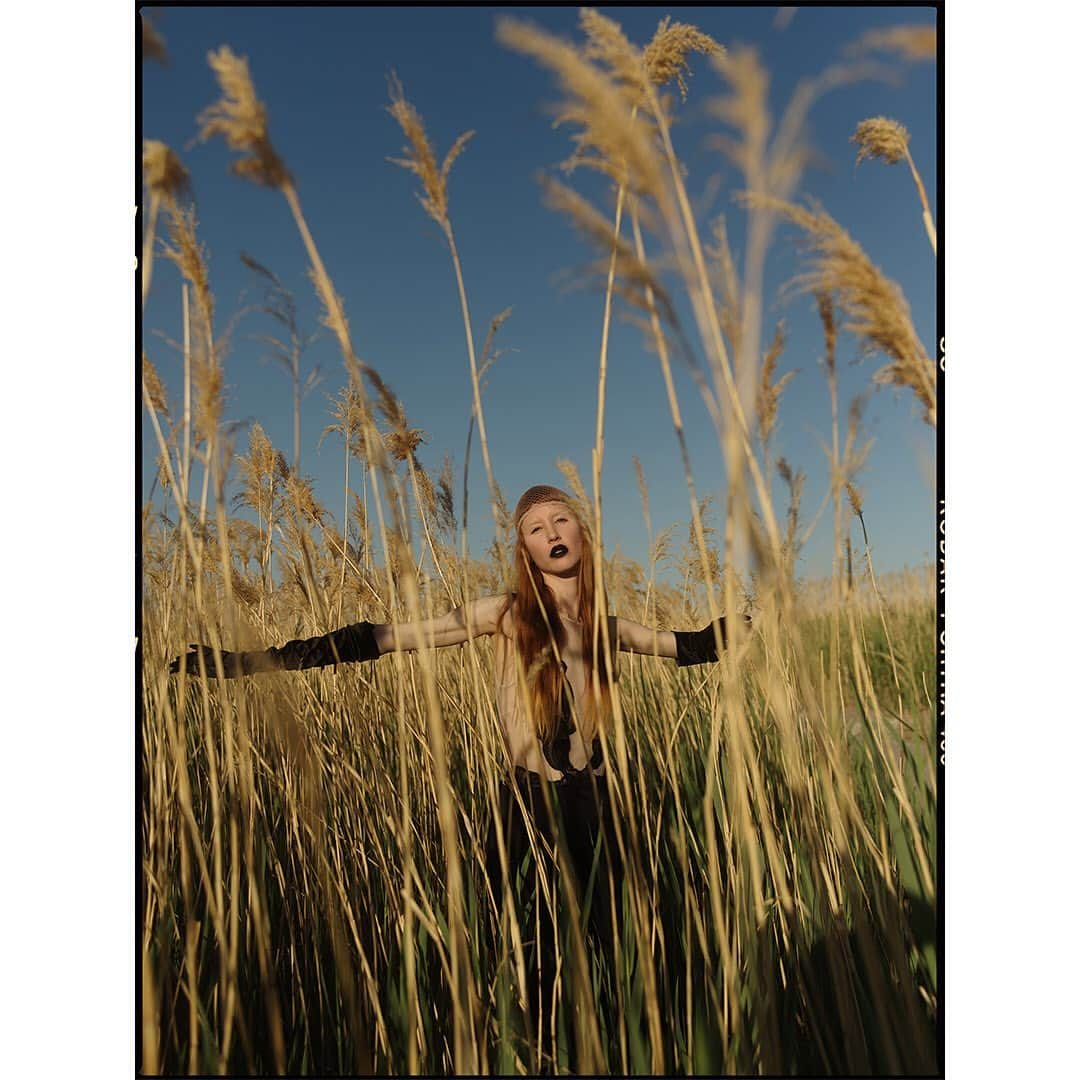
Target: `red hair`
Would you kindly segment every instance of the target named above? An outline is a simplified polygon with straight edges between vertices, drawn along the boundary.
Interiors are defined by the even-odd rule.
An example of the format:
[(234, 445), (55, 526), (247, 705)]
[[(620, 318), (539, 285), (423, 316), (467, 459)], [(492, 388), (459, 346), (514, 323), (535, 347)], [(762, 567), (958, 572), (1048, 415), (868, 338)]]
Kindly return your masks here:
[[(524, 678), (526, 695), (538, 737), (545, 743), (553, 737), (560, 710), (560, 699), (566, 677), (555, 652), (565, 647), (566, 633), (558, 614), (554, 595), (533, 562), (527, 550), (519, 526), (514, 555), (514, 579), (508, 608), (513, 622), (515, 646)], [(586, 681), (586, 698), (582, 714), (595, 732), (610, 710), (610, 682), (602, 635), (599, 642), (599, 655), (594, 656), (593, 639), (597, 586), (591, 538), (584, 524), (579, 520), (582, 542), (578, 589), (578, 616), (582, 631), (582, 650)], [(594, 670), (598, 681), (599, 701), (593, 689)]]

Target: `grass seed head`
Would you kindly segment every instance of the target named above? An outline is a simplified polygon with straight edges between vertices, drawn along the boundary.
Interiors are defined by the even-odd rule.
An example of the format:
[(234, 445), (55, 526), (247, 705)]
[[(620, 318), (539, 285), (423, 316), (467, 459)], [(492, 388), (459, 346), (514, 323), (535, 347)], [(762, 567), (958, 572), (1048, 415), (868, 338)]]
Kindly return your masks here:
[(636, 268), (637, 276), (651, 276), (647, 269), (641, 266), (636, 253), (622, 237), (615, 234), (612, 220), (571, 188), (542, 173), (539, 178), (546, 205), (551, 209), (566, 215), (586, 240), (592, 244), (600, 254), (609, 259), (613, 248), (617, 254), (617, 265), (620, 272), (627, 272), (629, 268)]
[(182, 274), (192, 285), (200, 312), (207, 328), (213, 322), (214, 302), (209, 283), (208, 258), (205, 246), (198, 240), (196, 215), (193, 207), (175, 207), (169, 222), (170, 243), (163, 243), (163, 255), (175, 264)]
[(687, 97), (687, 87), (684, 76), (689, 76), (690, 72), (687, 57), (694, 52), (710, 57), (721, 57), (725, 51), (723, 47), (708, 35), (691, 25), (679, 22), (672, 23), (669, 17), (665, 17), (659, 24), (653, 38), (643, 51), (643, 60), (648, 77), (652, 83), (658, 86), (665, 86), (674, 79), (678, 85), (683, 102)]
[(435, 488), (427, 472), (417, 461), (415, 467), (416, 482), (423, 511), (429, 517), (434, 517), (437, 509), (437, 500)]
[(585, 59), (602, 63), (616, 80), (622, 83), (638, 105), (645, 101), (645, 83), (646, 73), (641, 52), (627, 39), (618, 23), (592, 8), (582, 8), (579, 15), (580, 25), (586, 39), (582, 54)]
[(844, 328), (859, 338), (864, 352), (880, 351), (890, 358), (890, 362), (875, 374), (875, 382), (884, 385), (908, 386), (924, 407), (924, 420), (936, 427), (936, 380), (935, 369), (915, 331), (909, 307), (900, 287), (886, 277), (869, 258), (858, 243), (820, 207), (811, 210), (771, 197), (746, 192), (739, 199), (744, 205), (774, 210), (805, 231), (809, 247), (814, 254), (808, 271), (798, 276), (793, 283), (803, 291), (812, 293), (831, 292), (848, 320)]
[(690, 75), (687, 56), (694, 51), (708, 56), (722, 54), (723, 48), (708, 35), (686, 23), (671, 23), (670, 16), (661, 20), (653, 37), (644, 50), (640, 50), (627, 39), (618, 23), (593, 9), (585, 8), (580, 11), (580, 24), (587, 41), (581, 54), (589, 61), (598, 60), (606, 66), (614, 78), (623, 84), (635, 103), (641, 105), (647, 101), (646, 81), (661, 88), (675, 79), (684, 102), (688, 94), (684, 76)]
[(395, 461), (400, 462), (411, 461), (417, 468), (419, 464), (415, 459), (415, 453), (418, 447), (426, 442), (428, 432), (411, 428), (402, 402), (380, 378), (372, 380), (377, 389), (378, 397), (376, 407), (389, 426), (389, 430), (382, 434), (383, 445)]
[(845, 483), (845, 489), (852, 509), (856, 516), (862, 518), (863, 508), (862, 497), (858, 490), (850, 480)]
[(719, 280), (721, 305), (719, 314), (721, 327), (734, 352), (738, 352), (741, 339), (741, 306), (739, 280), (729, 242), (725, 216), (720, 215), (713, 221), (712, 228), (714, 243), (705, 245), (705, 252), (715, 264), (714, 272)]
[(214, 298), (210, 289), (206, 249), (198, 240), (194, 207), (179, 207), (174, 205), (170, 214), (169, 229), (171, 243), (163, 244), (163, 254), (177, 265), (182, 274), (192, 285), (195, 296), (195, 305), (200, 318), (194, 322), (197, 331), (196, 344), (192, 352), (192, 377), (195, 394), (195, 429), (198, 439), (207, 440), (216, 432), (223, 408), (224, 378), (213, 341)]
[(426, 442), (426, 432), (419, 429), (390, 430), (383, 434), (383, 441), (386, 448), (396, 462), (404, 462), (413, 458), (418, 447)]
[(334, 433), (341, 434), (345, 440), (349, 454), (359, 461), (366, 461), (364, 435), (365, 429), (371, 425), (370, 412), (365, 398), (358, 387), (351, 381), (344, 387), (339, 395), (332, 403), (331, 410), (335, 423), (325, 426), (320, 439), (320, 445), (327, 435)]
[(238, 575), (233, 577), (232, 582), (232, 589), (235, 596), (238, 600), (247, 605), (253, 607), (257, 607), (260, 601), (261, 595), (260, 591), (253, 585)]
[(142, 379), (150, 405), (158, 412), (168, 417), (168, 406), (167, 397), (164, 386), (153, 364), (144, 352), (142, 356)]
[(169, 461), (166, 455), (159, 452), (156, 459), (157, 482), (165, 493), (171, 490)]
[(709, 141), (727, 156), (746, 174), (752, 170), (754, 161), (763, 158), (772, 122), (768, 106), (770, 78), (755, 48), (744, 46), (733, 50), (715, 54), (712, 59), (715, 68), (728, 84), (729, 94), (709, 101), (708, 109), (711, 114), (735, 130), (736, 138), (723, 134), (713, 136)]
[(310, 478), (305, 478), (294, 473), (289, 475), (286, 484), (286, 490), (291, 504), (294, 510), (300, 518), (317, 525), (322, 525), (326, 512), (314, 495), (313, 482)]
[(778, 359), (786, 343), (786, 325), (782, 319), (777, 324), (773, 338), (766, 352), (762, 367), (756, 403), (756, 408), (760, 434), (763, 442), (767, 442), (775, 427), (779, 399), (787, 385), (795, 376), (795, 371), (786, 372), (778, 381), (773, 381)]
[(255, 421), (249, 432), (249, 453), (238, 457), (239, 470), (243, 483), (242, 491), (236, 497), (239, 504), (254, 508), (265, 517), (269, 517), (275, 482), (276, 453), (261, 424)]
[(906, 156), (909, 143), (909, 133), (904, 126), (893, 120), (883, 117), (877, 117), (861, 121), (858, 125), (852, 139), (860, 148), (856, 160), (856, 164), (867, 158), (881, 158), (888, 164), (895, 164)]
[(452, 535), (457, 532), (457, 521), (455, 509), (454, 490), (453, 463), (448, 451), (444, 457), (444, 462), (439, 474), (435, 490), (436, 512), (436, 519), (440, 528)]
[(154, 60), (163, 66), (168, 67), (168, 60), (164, 38), (156, 29), (148, 15), (144, 12), (140, 12), (142, 56), (144, 62), (148, 59)]
[(937, 59), (937, 34), (935, 25), (910, 24), (872, 30), (865, 33), (845, 50), (850, 56), (874, 51), (897, 54), (901, 59), (911, 62)]
[(577, 148), (570, 163), (588, 165), (631, 187), (634, 191), (660, 196), (664, 189), (662, 164), (657, 148), (648, 136), (646, 126), (633, 122), (634, 90), (620, 83), (591, 62), (573, 46), (532, 25), (504, 17), (497, 23), (497, 38), (507, 47), (530, 56), (556, 75), (567, 96), (559, 107), (556, 124), (571, 123), (579, 129), (573, 138)]
[(828, 376), (835, 378), (837, 333), (833, 300), (828, 291), (824, 290), (819, 290), (816, 295), (817, 305), (824, 332), (825, 350), (824, 362)]
[(565, 459), (560, 459), (555, 464), (567, 482), (570, 488), (571, 497), (568, 501), (568, 505), (578, 518), (580, 523), (595, 537), (595, 532), (592, 509), (592, 503), (586, 493), (579, 471), (572, 461)]
[(208, 54), (208, 61), (218, 81), (222, 94), (218, 101), (204, 110), (198, 118), (200, 140), (205, 141), (216, 135), (221, 135), (232, 150), (245, 154), (231, 165), (233, 171), (263, 186), (282, 188), (292, 183), (289, 173), (269, 138), (267, 108), (258, 98), (249, 70), (247, 58), (236, 56), (227, 45)]
[(413, 105), (405, 98), (402, 85), (395, 73), (390, 76), (390, 104), (386, 109), (400, 126), (407, 140), (404, 158), (390, 158), (391, 162), (415, 173), (420, 179), (424, 193), (418, 197), (426, 212), (441, 226), (446, 227), (448, 219), (447, 181), (451, 167), (475, 132), (470, 130), (459, 136), (439, 167), (433, 146), (428, 137), (421, 117)]
[(142, 162), (144, 181), (151, 192), (168, 202), (173, 202), (182, 196), (190, 195), (190, 177), (179, 158), (172, 149), (159, 140), (143, 140)]
[(192, 366), (192, 380), (195, 393), (195, 432), (198, 440), (208, 442), (217, 431), (224, 407), (224, 379), (222, 365), (196, 353), (195, 361)]
[(777, 462), (777, 471), (789, 491), (789, 503), (787, 511), (787, 523), (786, 534), (784, 543), (789, 556), (793, 556), (795, 552), (795, 545), (800, 506), (806, 479), (806, 474), (801, 470), (793, 470), (790, 465), (784, 457), (780, 457)]
[(649, 518), (649, 501), (648, 490), (643, 468), (639, 457), (635, 454), (632, 459), (644, 515), (647, 522)]

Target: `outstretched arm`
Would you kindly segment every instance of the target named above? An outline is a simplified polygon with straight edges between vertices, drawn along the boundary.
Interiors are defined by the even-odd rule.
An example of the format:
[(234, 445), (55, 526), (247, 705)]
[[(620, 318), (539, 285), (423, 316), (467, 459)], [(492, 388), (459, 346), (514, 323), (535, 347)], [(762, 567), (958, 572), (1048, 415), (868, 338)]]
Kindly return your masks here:
[[(373, 660), (397, 647), (405, 651), (412, 651), (425, 646), (433, 648), (459, 644), (473, 637), (492, 633), (496, 629), (504, 602), (503, 597), (485, 597), (458, 608), (440, 617), (412, 624), (374, 624), (367, 622), (352, 624), (319, 636), (286, 642), (283, 646), (260, 651), (242, 652), (221, 651), (222, 673), (227, 678), (273, 671), (306, 669), (341, 663)], [(171, 661), (170, 672), (178, 672), (183, 665), (190, 672), (197, 672), (200, 656), (210, 677), (218, 675), (214, 651), (206, 645), (192, 645), (190, 652)]]
[[(675, 659), (679, 667), (717, 661), (718, 657), (718, 641), (721, 648), (727, 647), (726, 618), (722, 616), (717, 619), (715, 628), (710, 624), (698, 631), (661, 631), (652, 629), (628, 619), (618, 618), (618, 645), (620, 650)], [(742, 616), (748, 628), (751, 622), (749, 616)]]
[(474, 637), (489, 635), (495, 632), (506, 601), (505, 596), (489, 596), (472, 601), (436, 618), (408, 624), (380, 624), (373, 627), (374, 637), (381, 653), (394, 651), (395, 645), (403, 651), (414, 651), (424, 647), (437, 648), (460, 644)]

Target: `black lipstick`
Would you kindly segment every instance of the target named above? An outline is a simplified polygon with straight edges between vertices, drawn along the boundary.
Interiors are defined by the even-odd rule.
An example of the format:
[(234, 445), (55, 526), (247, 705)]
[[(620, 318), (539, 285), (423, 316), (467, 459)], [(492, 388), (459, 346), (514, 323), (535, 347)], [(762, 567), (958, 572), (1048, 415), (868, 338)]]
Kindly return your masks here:
[(562, 544), (557, 544), (550, 549), (550, 558), (560, 558), (568, 553), (568, 548)]

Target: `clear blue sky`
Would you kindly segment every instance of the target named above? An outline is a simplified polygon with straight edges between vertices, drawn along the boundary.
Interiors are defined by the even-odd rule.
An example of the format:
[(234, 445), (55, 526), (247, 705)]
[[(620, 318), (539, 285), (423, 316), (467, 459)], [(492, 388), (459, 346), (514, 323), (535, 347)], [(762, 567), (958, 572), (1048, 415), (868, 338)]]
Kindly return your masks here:
[[(508, 353), (491, 370), (484, 409), (497, 476), (510, 502), (533, 482), (562, 482), (554, 462), (569, 457), (589, 482), (603, 294), (564, 290), (558, 275), (593, 258), (567, 222), (543, 206), (535, 176), (567, 155), (567, 131), (553, 130), (546, 107), (559, 97), (550, 74), (495, 42), (495, 20), (504, 11), (576, 38), (577, 8), (149, 8), (166, 43), (169, 67), (146, 62), (142, 68), (143, 137), (163, 140), (178, 152), (191, 173), (220, 329), (257, 291), (239, 256), (244, 250), (275, 271), (299, 298), (302, 324), (314, 329), (318, 314), (301, 241), (281, 196), (231, 175), (224, 143), (193, 144), (197, 114), (219, 95), (205, 55), (223, 43), (248, 58), (258, 92), (269, 108), (272, 139), (295, 175), (308, 223), (346, 308), (357, 348), (402, 398), (412, 424), (430, 433), (420, 457), (433, 474), (449, 451), (460, 486), (471, 394), (463, 328), (450, 259), (439, 232), (417, 203), (414, 177), (385, 160), (401, 153), (402, 133), (385, 110), (388, 72), (396, 70), (441, 156), (460, 132), (477, 130), (450, 176), (450, 205), (479, 349), (492, 315), (514, 308), (498, 337)], [(851, 134), (859, 120), (883, 114), (904, 123), (936, 217), (936, 71), (926, 62), (906, 67), (901, 85), (866, 82), (829, 93), (811, 113), (811, 135), (824, 163), (807, 174), (802, 193), (819, 199), (905, 293), (924, 347), (934, 356), (936, 272), (907, 167), (865, 161), (856, 169)], [(609, 360), (604, 488), (606, 544), (642, 561), (647, 547), (631, 457), (640, 456), (649, 485), (654, 530), (688, 518), (688, 501), (658, 364), (633, 326), (615, 326)], [(772, 75), (770, 111), (780, 114), (796, 83), (839, 58), (843, 46), (870, 28), (935, 21), (933, 8), (800, 8), (785, 29), (774, 28), (775, 8), (604, 8), (638, 44), (648, 41), (662, 15), (696, 24), (724, 45), (754, 44)], [(860, 481), (876, 570), (883, 572), (931, 560), (934, 523), (934, 438), (910, 392), (875, 391), (865, 414), (866, 433), (876, 441)], [(803, 515), (813, 513), (827, 487), (828, 393), (819, 365), (823, 336), (810, 297), (779, 298), (779, 287), (799, 269), (793, 229), (782, 227), (771, 251), (766, 284), (765, 341), (782, 315), (790, 331), (778, 372), (800, 369), (783, 397), (773, 451), (808, 473)], [(253, 313), (238, 321), (226, 360), (227, 420), (259, 420), (276, 446), (292, 455), (291, 382), (253, 337), (272, 328)], [(742, 214), (730, 201), (740, 177), (704, 140), (715, 127), (703, 107), (722, 87), (708, 63), (695, 56), (689, 95), (674, 135), (692, 194), (699, 195), (720, 175), (711, 213), (727, 213), (737, 263), (742, 247)], [(323, 381), (304, 402), (301, 470), (315, 478), (317, 495), (337, 517), (342, 512), (343, 464), (340, 440), (315, 445), (329, 418), (328, 401), (347, 381), (335, 340), (325, 331), (304, 360), (321, 366)], [(144, 343), (174, 402), (182, 401), (182, 360), (162, 337), (181, 339), (179, 273), (158, 258), (144, 324)], [(723, 467), (714, 431), (689, 374), (678, 372), (677, 383), (698, 490), (723, 498)], [(841, 409), (868, 385), (882, 357), (859, 360), (855, 340), (841, 335), (838, 357)], [(482, 463), (474, 440), (470, 488), (470, 550), (479, 554), (491, 535)], [(799, 574), (826, 575), (831, 563), (831, 519), (828, 514), (803, 553)], [(151, 491), (156, 446), (148, 423), (143, 437), (143, 494)]]

